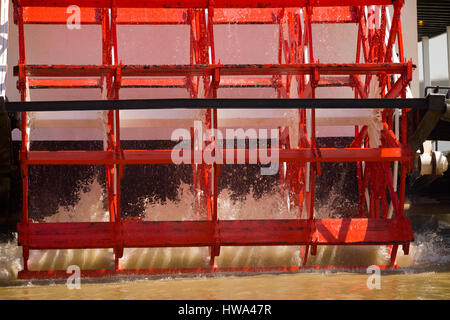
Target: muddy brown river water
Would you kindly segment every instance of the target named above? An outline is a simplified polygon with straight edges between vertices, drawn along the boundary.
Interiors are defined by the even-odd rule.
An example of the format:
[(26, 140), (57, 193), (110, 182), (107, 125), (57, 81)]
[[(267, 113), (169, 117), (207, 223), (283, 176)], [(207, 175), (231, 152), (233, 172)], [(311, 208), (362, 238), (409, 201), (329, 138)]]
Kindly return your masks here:
[(401, 274), (381, 275), (381, 289), (369, 289), (366, 284), (369, 275), (362, 274), (340, 273), (329, 274), (323, 273), (301, 274), (261, 275), (239, 277), (235, 276), (207, 278), (201, 277), (194, 278), (147, 280), (125, 280), (109, 283), (81, 283), (81, 288), (71, 290), (64, 284), (29, 285), (4, 287), (0, 288), (0, 299), (147, 299), (181, 299), (208, 300), (215, 299), (222, 300), (249, 299), (253, 300), (266, 299), (288, 300), (307, 299), (386, 299), (390, 300), (407, 299), (450, 299), (450, 272), (426, 272), (414, 274)]

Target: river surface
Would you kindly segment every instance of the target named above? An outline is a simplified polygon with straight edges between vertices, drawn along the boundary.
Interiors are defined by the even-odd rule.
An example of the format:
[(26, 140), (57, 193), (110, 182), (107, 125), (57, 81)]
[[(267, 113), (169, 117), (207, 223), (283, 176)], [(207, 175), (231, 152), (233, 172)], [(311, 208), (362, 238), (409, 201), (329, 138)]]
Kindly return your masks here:
[(407, 299), (450, 299), (450, 272), (424, 272), (415, 274), (401, 274), (381, 275), (381, 284), (380, 289), (368, 289), (367, 282), (369, 275), (346, 273), (318, 273), (242, 276), (232, 276), (207, 278), (203, 277), (175, 279), (145, 280), (123, 280), (107, 283), (85, 283), (81, 282), (80, 289), (70, 289), (64, 284), (29, 285), (13, 286), (0, 288), (0, 299), (137, 299), (206, 300), (217, 299), (221, 300), (258, 299), (296, 300), (301, 299), (386, 299), (390, 300)]

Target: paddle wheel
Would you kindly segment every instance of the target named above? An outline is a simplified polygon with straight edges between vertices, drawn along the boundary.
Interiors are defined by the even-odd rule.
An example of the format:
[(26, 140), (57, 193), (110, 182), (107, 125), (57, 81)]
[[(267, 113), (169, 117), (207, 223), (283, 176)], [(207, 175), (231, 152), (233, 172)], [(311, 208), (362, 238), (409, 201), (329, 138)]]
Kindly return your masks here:
[[(82, 276), (100, 276), (120, 274), (195, 273), (248, 271), (294, 271), (312, 267), (306, 265), (309, 254), (316, 254), (318, 245), (389, 245), (391, 257), (389, 267), (394, 267), (399, 246), (407, 255), (413, 234), (410, 222), (403, 215), (406, 175), (412, 168), (413, 154), (407, 144), (407, 112), (411, 109), (425, 108), (429, 105), (423, 100), (406, 99), (412, 77), (413, 64), (404, 57), (400, 18), (404, 0), (278, 0), (264, 1), (241, 0), (179, 1), (77, 0), (48, 1), (15, 0), (14, 10), (19, 36), (19, 61), (15, 71), (22, 102), (15, 104), (21, 110), (22, 140), (20, 155), (23, 186), (23, 214), (18, 229), (18, 241), (23, 248), (24, 270), (19, 273), (19, 278), (54, 277), (67, 277), (66, 270), (37, 271), (28, 269), (29, 250), (113, 248), (115, 257), (115, 268), (110, 270), (82, 270)], [(191, 126), (193, 185), (196, 196), (194, 206), (204, 220), (186, 221), (144, 221), (137, 219), (126, 219), (121, 216), (121, 178), (124, 165), (149, 164), (173, 164), (172, 150), (126, 150), (121, 148), (121, 125), (119, 109), (171, 109), (175, 111), (180, 108), (203, 109), (202, 119), (205, 129), (219, 129), (218, 109), (282, 108), (295, 110), (298, 119), (293, 126), (279, 126), (279, 147), (264, 151), (279, 153), (280, 179), (291, 207), (298, 215), (291, 219), (247, 220), (219, 220), (218, 215), (218, 183), (222, 163), (237, 163), (239, 150), (214, 149), (214, 155), (221, 154), (223, 161), (197, 161), (192, 155), (202, 147), (194, 144), (197, 130)], [(105, 165), (109, 222), (74, 222), (46, 223), (30, 221), (28, 211), (28, 167), (34, 165)], [(80, 7), (80, 24), (101, 25), (102, 35), (102, 65), (27, 65), (25, 42), (27, 24), (67, 24), (67, 6)], [(29, 148), (29, 111), (104, 110), (106, 114), (104, 151), (34, 151)], [(150, 55), (147, 65), (123, 65), (118, 48), (118, 25), (187, 25), (190, 29), (190, 65), (153, 65)], [(278, 29), (278, 64), (222, 64), (215, 50), (214, 27), (221, 24), (277, 25)], [(316, 176), (321, 174), (321, 164), (326, 162), (351, 162), (356, 164), (359, 209), (347, 218), (318, 219), (314, 214)], [(210, 247), (210, 268), (122, 270), (118, 267), (124, 249), (140, 247)], [(215, 265), (222, 246), (270, 246), (274, 245), (301, 246), (301, 265), (260, 268), (225, 268)], [(315, 59), (313, 24), (357, 24), (355, 63), (322, 63)], [(325, 124), (316, 120), (316, 109), (357, 109), (372, 108), (379, 111), (376, 121), (362, 122), (351, 117), (341, 121), (340, 125), (354, 127), (354, 141), (345, 148), (318, 148), (316, 135), (317, 127)], [(102, 91), (104, 101), (30, 101), (30, 90), (67, 88), (96, 88)], [(121, 88), (185, 88), (191, 99), (120, 100)], [(220, 99), (220, 88), (274, 88), (277, 99)], [(316, 89), (321, 87), (350, 87), (354, 93), (354, 99), (317, 99)], [(250, 163), (250, 151), (245, 150), (245, 162)], [(259, 163), (264, 150), (260, 148), (256, 154)], [(211, 146), (215, 143), (214, 135), (209, 137)]]

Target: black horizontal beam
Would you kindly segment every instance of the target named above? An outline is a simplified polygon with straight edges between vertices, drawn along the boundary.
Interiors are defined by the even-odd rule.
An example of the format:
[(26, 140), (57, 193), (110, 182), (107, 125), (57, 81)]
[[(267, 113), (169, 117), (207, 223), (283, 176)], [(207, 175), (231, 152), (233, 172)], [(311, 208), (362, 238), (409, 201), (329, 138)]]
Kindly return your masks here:
[(130, 100), (102, 100), (68, 101), (43, 101), (21, 102), (5, 102), (5, 111), (12, 112), (62, 111), (116, 110), (157, 109), (206, 109), (210, 108), (225, 109), (307, 109), (381, 109), (403, 109), (408, 108), (424, 110), (432, 109), (445, 110), (446, 106), (444, 96), (431, 96), (426, 98), (404, 99), (152, 99)]

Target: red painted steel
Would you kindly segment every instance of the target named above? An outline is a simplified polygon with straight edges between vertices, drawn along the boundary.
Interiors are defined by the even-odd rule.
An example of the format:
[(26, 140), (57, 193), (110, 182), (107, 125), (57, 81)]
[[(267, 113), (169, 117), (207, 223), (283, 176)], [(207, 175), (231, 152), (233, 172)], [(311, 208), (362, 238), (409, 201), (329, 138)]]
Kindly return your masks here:
[[(192, 166), (194, 207), (198, 221), (147, 221), (122, 219), (120, 207), (120, 181), (124, 165), (143, 164), (172, 164), (171, 150), (122, 150), (120, 143), (120, 122), (118, 110), (107, 111), (107, 140), (103, 151), (30, 151), (26, 112), (22, 114), (22, 145), (20, 153), (23, 188), (23, 209), (21, 222), (18, 226), (19, 242), (23, 246), (24, 267), (18, 278), (63, 278), (68, 276), (63, 270), (33, 271), (28, 270), (29, 250), (84, 248), (113, 248), (115, 257), (113, 270), (82, 270), (82, 276), (92, 277), (122, 275), (228, 272), (283, 272), (335, 267), (307, 266), (308, 253), (316, 254), (318, 245), (389, 245), (391, 260), (387, 267), (396, 269), (395, 260), (400, 245), (406, 255), (413, 236), (410, 222), (403, 215), (406, 173), (411, 169), (412, 153), (406, 142), (406, 111), (401, 114), (400, 127), (396, 128), (392, 110), (382, 110), (381, 146), (370, 140), (367, 126), (355, 126), (355, 139), (347, 148), (317, 148), (315, 110), (299, 109), (299, 147), (292, 148), (288, 128), (280, 128), (280, 148), (270, 150), (279, 152), (281, 190), (291, 206), (298, 209), (298, 215), (288, 220), (218, 220), (217, 202), (221, 163), (189, 162)], [(19, 61), (15, 72), (22, 101), (26, 100), (31, 89), (100, 88), (107, 100), (119, 99), (120, 88), (181, 88), (186, 90), (191, 98), (217, 98), (219, 88), (273, 88), (278, 98), (289, 98), (293, 92), (301, 98), (316, 98), (316, 87), (351, 87), (357, 99), (371, 96), (371, 80), (377, 80), (383, 98), (405, 97), (406, 89), (412, 78), (413, 63), (404, 59), (400, 15), (404, 0), (259, 0), (188, 0), (184, 1), (78, 0), (63, 1), (37, 0), (16, 0), (15, 15), (19, 36)], [(105, 166), (107, 199), (110, 216), (108, 222), (40, 223), (30, 221), (28, 214), (28, 165), (61, 165), (97, 164)], [(25, 57), (25, 24), (65, 24), (68, 16), (66, 6), (77, 5), (81, 7), (81, 24), (98, 24), (102, 31), (102, 65), (27, 65)], [(123, 65), (118, 54), (117, 25), (145, 25), (182, 24), (190, 27), (190, 65)], [(214, 24), (270, 24), (278, 26), (278, 60), (276, 64), (245, 64), (223, 65), (215, 54)], [(315, 177), (322, 172), (321, 162), (356, 162), (359, 200), (358, 212), (345, 219), (316, 219), (314, 215)], [(209, 246), (210, 268), (120, 270), (119, 264), (124, 248), (141, 247), (175, 247)], [(215, 259), (220, 253), (220, 246), (300, 245), (301, 266), (222, 268), (216, 266)], [(357, 45), (355, 63), (322, 64), (314, 59), (312, 23), (357, 23)], [(228, 158), (227, 150), (218, 149), (213, 152), (222, 152), (224, 163), (237, 162), (237, 153), (243, 151), (246, 164), (250, 161), (249, 150), (234, 149), (232, 158)], [(217, 128), (217, 109), (207, 109), (203, 121), (205, 128)], [(399, 190), (394, 187), (393, 161), (400, 163)], [(392, 28), (387, 29), (386, 6), (393, 8)], [(391, 61), (394, 48), (399, 50), (399, 63)], [(192, 151), (197, 132), (191, 127)], [(376, 15), (374, 10), (378, 10), (379, 26), (375, 20)], [(364, 266), (347, 266), (346, 270)]]
[(284, 245), (302, 245), (306, 244), (325, 245), (351, 245), (360, 244), (364, 245), (399, 244), (407, 243), (413, 240), (410, 221), (404, 218), (387, 219), (350, 218), (348, 219), (318, 219), (308, 220), (302, 219), (266, 220), (232, 220), (206, 221), (121, 221), (113, 223), (105, 222), (47, 223), (37, 223), (19, 224), (20, 235), (18, 240), (20, 244), (32, 250), (52, 249), (109, 248), (119, 245), (129, 248), (150, 247), (194, 247), (211, 246), (217, 243), (223, 246)]
[[(52, 164), (56, 165), (69, 164), (123, 164), (175, 164), (172, 156), (173, 150), (123, 150), (119, 153), (111, 151), (31, 151), (27, 152), (27, 158), (22, 159), (23, 163), (29, 165), (37, 165)], [(408, 161), (413, 155), (407, 147), (398, 148), (319, 148), (313, 149), (309, 148), (295, 149), (256, 149), (251, 151), (255, 154), (254, 162), (261, 163), (260, 155), (270, 150), (278, 152), (279, 156), (277, 162), (352, 162), (356, 161), (377, 162)], [(249, 149), (234, 149), (235, 154), (232, 159), (228, 158), (227, 154), (231, 150), (221, 149), (222, 155), (223, 163), (228, 163), (235, 164), (245, 160), (245, 163), (250, 163), (251, 157)], [(181, 149), (177, 154), (183, 155)]]
[[(23, 69), (26, 76), (41, 77), (93, 77), (111, 75), (120, 69), (122, 76), (133, 77), (140, 77), (146, 76), (150, 77), (173, 76), (212, 76), (218, 69), (221, 76), (266, 75), (333, 75), (376, 75), (382, 73), (397, 74), (404, 75), (409, 78), (401, 82), (410, 81), (409, 70), (411, 70), (411, 62), (406, 63), (378, 63), (356, 64), (322, 64), (318, 63), (296, 64), (281, 64), (277, 65), (271, 64), (221, 65), (222, 64), (196, 65), (164, 65), (160, 66), (146, 65), (73, 65), (27, 65), (19, 66), (19, 70)], [(18, 75), (17, 71), (14, 75)]]
[[(122, 8), (118, 8), (117, 15), (117, 25), (170, 25), (189, 24), (187, 18), (187, 9), (174, 9)], [(251, 9), (226, 9), (216, 8), (213, 20), (213, 24), (277, 24), (275, 17), (281, 13), (279, 8), (272, 9), (265, 8)], [(23, 15), (25, 24), (67, 24), (67, 18), (73, 13), (67, 13), (67, 8), (31, 7), (25, 7)], [(312, 23), (355, 23), (357, 18), (357, 10), (353, 7), (315, 7), (313, 11)], [(83, 25), (101, 25), (100, 15), (97, 8), (80, 8), (80, 23)]]
[(212, 6), (216, 8), (287, 8), (291, 7), (293, 8), (310, 6), (315, 7), (355, 6), (382, 5), (403, 4), (404, 0), (341, 0), (337, 1), (333, 0), (261, 0), (257, 1), (251, 0), (216, 0), (212, 1), (208, 0), (162, 0), (158, 1), (152, 0), (117, 0), (113, 1), (109, 0), (61, 0), (57, 1), (49, 0), (17, 0), (18, 6), (25, 7), (67, 7), (73, 5), (84, 7), (105, 8), (110, 7), (112, 3), (117, 7), (130, 8), (190, 8), (194, 9), (199, 8), (207, 8)]

